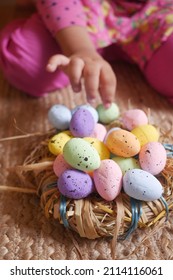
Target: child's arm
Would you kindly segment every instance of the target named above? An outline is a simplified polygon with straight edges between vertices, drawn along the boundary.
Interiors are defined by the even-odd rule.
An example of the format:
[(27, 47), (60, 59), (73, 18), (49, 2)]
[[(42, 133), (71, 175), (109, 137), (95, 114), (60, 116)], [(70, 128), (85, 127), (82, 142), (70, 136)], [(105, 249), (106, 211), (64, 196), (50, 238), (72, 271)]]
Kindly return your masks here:
[(65, 56), (59, 55), (55, 55), (51, 57), (48, 63), (47, 70), (51, 72), (55, 71), (59, 65), (69, 77), (70, 81), (75, 92), (79, 92), (81, 88), (81, 80), (83, 77), (88, 100), (91, 104), (95, 99), (99, 92), (105, 107), (109, 107), (110, 103), (114, 101), (114, 99), (116, 88), (116, 78), (114, 73), (109, 63), (104, 60), (98, 53), (95, 48), (85, 28), (86, 27), (74, 26), (73, 26), (59, 30), (56, 36), (56, 39), (60, 46)]

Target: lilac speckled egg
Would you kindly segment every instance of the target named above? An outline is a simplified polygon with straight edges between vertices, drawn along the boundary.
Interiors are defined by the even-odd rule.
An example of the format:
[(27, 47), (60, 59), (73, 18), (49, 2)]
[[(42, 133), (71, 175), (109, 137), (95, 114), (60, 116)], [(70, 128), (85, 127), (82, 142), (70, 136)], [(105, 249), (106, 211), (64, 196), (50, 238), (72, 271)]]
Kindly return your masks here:
[(151, 201), (159, 199), (162, 195), (163, 191), (163, 188), (161, 184), (157, 178), (150, 173), (146, 171), (139, 169), (133, 169), (131, 170), (126, 172), (124, 176), (123, 177), (123, 188), (125, 193), (129, 195), (129, 196), (139, 200), (146, 201)]
[(93, 175), (95, 186), (96, 189), (100, 196), (104, 199), (108, 201), (111, 201), (117, 197), (121, 190), (122, 186), (122, 172), (120, 168), (117, 163), (110, 159), (104, 159), (106, 160), (102, 160), (101, 163), (100, 167), (98, 169), (94, 170)]
[(130, 109), (132, 110), (128, 110), (122, 114), (122, 123), (124, 128), (130, 131), (134, 129), (136, 127), (141, 125), (145, 125), (148, 124), (148, 118), (146, 114), (143, 110), (139, 109)]
[(73, 136), (78, 137), (85, 137), (89, 136), (93, 133), (95, 125), (95, 121), (90, 111), (86, 109), (78, 109), (72, 116), (72, 118), (70, 124), (70, 130), (73, 135)]
[(154, 175), (158, 175), (164, 168), (166, 164), (167, 156), (166, 151), (164, 147), (161, 143), (157, 142), (150, 142), (142, 146), (142, 147), (139, 154), (139, 160), (141, 168), (146, 171)]
[(63, 154), (59, 154), (56, 158), (53, 163), (53, 170), (56, 176), (59, 177), (60, 177), (60, 176), (65, 170), (72, 169), (72, 166), (67, 163), (64, 158)]
[(67, 197), (73, 199), (79, 199), (87, 197), (90, 194), (95, 191), (95, 189), (93, 181), (89, 175), (81, 171), (77, 170), (65, 170), (61, 175), (58, 180), (58, 188), (61, 193), (62, 194)]
[(89, 104), (84, 104), (82, 105), (76, 106), (75, 108), (71, 110), (72, 116), (77, 110), (81, 109), (85, 109), (89, 110), (93, 117), (96, 123), (97, 123), (99, 118), (97, 110)]

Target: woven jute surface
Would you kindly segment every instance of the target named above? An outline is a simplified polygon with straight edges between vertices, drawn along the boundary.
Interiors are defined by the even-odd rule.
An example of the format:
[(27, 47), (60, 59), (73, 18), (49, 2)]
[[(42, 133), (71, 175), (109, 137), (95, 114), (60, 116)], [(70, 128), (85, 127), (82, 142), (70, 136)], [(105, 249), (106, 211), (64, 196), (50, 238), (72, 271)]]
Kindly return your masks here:
[[(76, 233), (66, 230), (64, 226), (46, 219), (40, 205), (39, 199), (35, 195), (0, 191), (0, 219), (1, 223), (0, 232), (0, 259), (15, 260), (21, 259), (26, 260), (77, 259), (95, 260), (96, 259), (111, 259), (110, 238), (102, 238), (94, 240), (89, 240), (81, 237)], [(76, 94), (74, 95), (70, 87), (63, 90), (52, 93), (40, 99), (31, 98), (9, 85), (5, 80), (2, 73), (0, 73), (0, 138), (21, 135), (21, 131), (16, 126), (26, 133), (44, 132), (49, 130), (51, 127), (47, 119), (47, 111), (53, 104), (58, 103), (64, 104), (70, 108), (86, 102), (85, 93)], [(126, 63), (118, 62), (114, 67), (118, 79), (117, 97), (116, 101), (120, 108), (121, 112), (129, 108), (139, 108), (146, 111), (150, 108), (151, 122), (155, 124), (166, 131), (170, 130), (170, 137), (173, 136), (171, 129), (171, 125), (173, 121), (172, 109), (171, 105), (154, 91), (147, 83), (137, 68)], [(116, 251), (116, 259), (138, 259), (143, 260), (148, 259), (165, 260), (173, 259), (173, 216), (170, 212), (168, 221), (156, 224), (154, 227), (143, 229), (137, 229), (126, 241), (118, 241)], [(14, 176), (11, 167), (21, 164), (29, 152), (32, 141), (32, 138), (15, 140), (0, 142), (0, 185), (18, 186), (20, 184)], [(20, 16), (20, 12), (5, 8), (1, 9), (2, 14), (0, 25), (1, 27), (14, 17)], [(97, 102), (100, 102), (99, 97)]]

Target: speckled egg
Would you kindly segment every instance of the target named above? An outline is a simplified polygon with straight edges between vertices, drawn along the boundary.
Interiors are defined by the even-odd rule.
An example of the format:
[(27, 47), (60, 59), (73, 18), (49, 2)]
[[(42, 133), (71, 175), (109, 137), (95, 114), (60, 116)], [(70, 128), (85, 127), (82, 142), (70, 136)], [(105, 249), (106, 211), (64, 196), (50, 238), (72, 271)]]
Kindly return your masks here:
[(108, 159), (110, 158), (110, 152), (106, 145), (101, 141), (96, 138), (88, 137), (84, 137), (83, 139), (91, 144), (97, 151), (99, 155), (101, 160)]
[(62, 194), (67, 197), (73, 199), (79, 199), (87, 197), (88, 195), (92, 193), (95, 189), (93, 182), (93, 181), (89, 175), (81, 171), (77, 170), (65, 170), (61, 175), (58, 180), (58, 188), (61, 193)]
[(66, 143), (72, 138), (73, 138), (73, 137), (70, 131), (63, 131), (65, 132), (61, 132), (55, 135), (49, 140), (48, 145), (49, 150), (52, 154), (57, 155), (63, 152), (63, 148)]
[(86, 109), (78, 109), (72, 116), (72, 118), (70, 124), (70, 130), (73, 136), (74, 135), (76, 137), (85, 137), (89, 136), (93, 133), (95, 125), (95, 122), (93, 117), (91, 113)]
[(146, 201), (151, 201), (159, 199), (162, 196), (163, 190), (162, 186), (158, 179), (154, 176), (148, 172), (140, 169), (132, 169), (134, 170), (127, 171), (123, 177), (123, 186), (125, 193), (129, 195), (129, 196), (139, 200)]
[(101, 141), (103, 141), (107, 132), (107, 131), (104, 125), (99, 123), (96, 123), (95, 128), (94, 126), (94, 130), (90, 136), (91, 137), (99, 139)]
[(100, 165), (100, 157), (96, 149), (88, 142), (80, 138), (74, 138), (70, 140), (69, 140), (64, 147), (63, 151), (64, 159), (73, 167), (80, 170), (85, 171), (91, 171), (97, 169)]
[(108, 137), (111, 132), (114, 131), (121, 129), (120, 127), (112, 127), (112, 128), (108, 130), (106, 136), (105, 134), (104, 142), (106, 143)]
[(71, 110), (72, 115), (79, 109), (85, 109), (89, 110), (93, 117), (95, 121), (95, 123), (97, 123), (99, 118), (97, 110), (95, 108), (88, 104), (85, 104), (77, 106), (75, 108)]
[(154, 175), (158, 175), (164, 168), (166, 164), (167, 156), (166, 151), (164, 147), (161, 143), (157, 142), (149, 142), (142, 147), (139, 154), (139, 161), (142, 169)]
[(104, 124), (109, 124), (119, 117), (119, 108), (116, 103), (112, 103), (110, 107), (107, 109), (105, 108), (103, 104), (99, 104), (96, 109), (98, 113), (99, 117), (99, 121)]
[(69, 126), (71, 119), (72, 115), (70, 110), (65, 106), (60, 104), (56, 104), (52, 106), (48, 112), (48, 119), (50, 123), (51, 123), (54, 128), (61, 130), (65, 130), (69, 128)]
[(122, 115), (122, 123), (124, 128), (130, 131), (136, 127), (141, 125), (145, 125), (148, 124), (148, 118), (146, 114), (143, 110), (137, 109), (126, 110)]
[(122, 187), (122, 173), (120, 168), (114, 161), (110, 159), (108, 159), (101, 161), (100, 167), (96, 170), (94, 170), (93, 175), (95, 186), (96, 189), (100, 196), (104, 199), (108, 201), (110, 201), (116, 198), (120, 192)]
[(114, 160), (119, 166), (120, 167), (123, 174), (123, 175), (128, 171), (134, 169), (140, 169), (140, 165), (138, 159), (132, 158), (133, 157), (128, 158), (120, 157), (113, 157), (112, 160)]
[(69, 169), (73, 169), (72, 168), (65, 160), (63, 154), (59, 154), (56, 158), (53, 163), (53, 170), (56, 176), (59, 177), (60, 177), (61, 174), (65, 171)]
[(133, 133), (138, 139), (141, 145), (142, 146), (149, 142), (157, 142), (159, 139), (159, 133), (157, 129), (152, 125), (146, 124), (147, 125), (142, 125), (135, 128), (130, 132)]
[(108, 135), (106, 142), (106, 145), (111, 152), (112, 153), (115, 155), (125, 157), (132, 157), (139, 153), (140, 149), (140, 145), (139, 141), (135, 136), (135, 135), (128, 131), (126, 130), (121, 129), (113, 131)]

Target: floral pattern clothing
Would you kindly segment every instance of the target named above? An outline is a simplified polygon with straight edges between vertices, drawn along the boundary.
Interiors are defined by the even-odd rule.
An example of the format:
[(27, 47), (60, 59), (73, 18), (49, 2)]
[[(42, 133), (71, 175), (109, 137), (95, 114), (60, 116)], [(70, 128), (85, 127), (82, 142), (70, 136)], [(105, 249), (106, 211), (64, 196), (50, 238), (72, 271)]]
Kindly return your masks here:
[(61, 1), (55, 0), (39, 0), (37, 5), (38, 9), (50, 31), (54, 34), (59, 30), (74, 25), (86, 26), (86, 27), (97, 49), (103, 48), (115, 43), (119, 45), (132, 60), (142, 68), (144, 67), (147, 61), (149, 61), (153, 54), (173, 32), (173, 0), (95, 0), (91, 1), (89, 0), (73, 1), (65, 0)]

